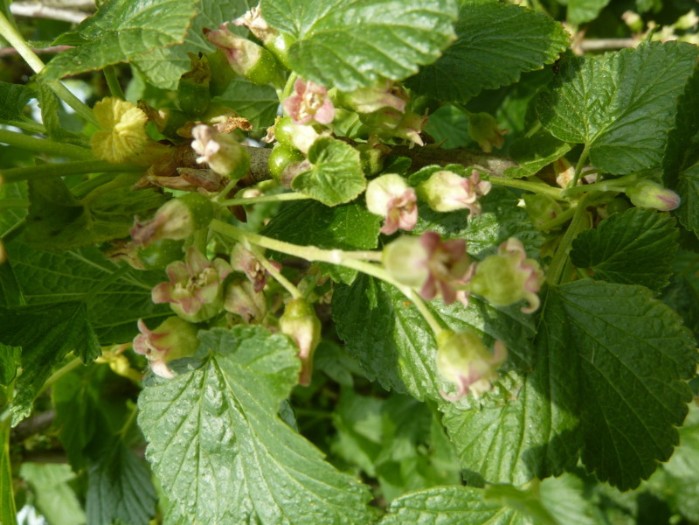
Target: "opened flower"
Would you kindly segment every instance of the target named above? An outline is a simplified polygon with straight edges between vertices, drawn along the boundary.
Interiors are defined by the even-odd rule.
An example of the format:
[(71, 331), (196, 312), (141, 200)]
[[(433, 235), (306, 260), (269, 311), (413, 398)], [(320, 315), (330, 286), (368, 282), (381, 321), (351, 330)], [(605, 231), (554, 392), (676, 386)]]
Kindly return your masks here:
[(385, 234), (390, 235), (401, 229), (407, 231), (411, 230), (415, 227), (418, 215), (417, 202), (415, 190), (408, 185), (403, 177), (395, 174), (385, 174), (369, 182), (366, 192), (366, 201), (368, 210), (372, 213), (385, 218), (384, 224), (380, 231)]
[(331, 123), (335, 116), (335, 108), (329, 96), (326, 88), (313, 82), (297, 79), (294, 85), (294, 94), (287, 98), (283, 103), (284, 110), (296, 123), (303, 124), (308, 124), (314, 121), (318, 123), (327, 125)]
[(247, 153), (238, 141), (230, 135), (219, 133), (215, 128), (205, 125), (197, 125), (192, 130), (193, 141), (191, 145), (197, 155), (196, 162), (200, 164), (206, 163), (217, 174), (235, 179), (239, 179), (247, 174), (249, 167), (249, 159)]
[(184, 261), (177, 261), (167, 266), (166, 271), (170, 280), (156, 286), (152, 291), (152, 299), (155, 304), (169, 303), (173, 311), (184, 320), (191, 322), (200, 322), (210, 319), (219, 313), (223, 307), (223, 282), (231, 271), (230, 265), (222, 259), (217, 258), (210, 262), (197, 248), (192, 246), (187, 250)]
[(481, 213), (479, 198), (489, 193), (491, 186), (490, 182), (481, 180), (478, 171), (473, 170), (470, 177), (463, 177), (451, 171), (442, 170), (434, 173), (425, 182), (421, 183), (418, 190), (421, 199), (425, 201), (432, 210), (440, 212), (448, 212), (468, 208), (472, 217)]
[(193, 355), (197, 348), (197, 330), (193, 325), (177, 317), (170, 317), (153, 330), (148, 328), (143, 320), (138, 319), (138, 327), (140, 334), (136, 336), (133, 342), (134, 351), (146, 357), (154, 374), (159, 376), (172, 379), (175, 375), (169, 367), (168, 362)]
[(456, 386), (456, 391), (453, 395), (442, 392), (442, 396), (449, 401), (456, 401), (469, 394), (478, 397), (492, 389), (492, 384), (498, 377), (497, 370), (507, 357), (507, 349), (501, 341), (495, 341), (493, 354), (488, 350), (478, 334), (474, 331), (454, 332), (450, 330), (444, 330), (438, 334), (437, 339), (438, 348), (436, 358), (437, 370), (442, 378)]
[(527, 258), (522, 242), (515, 238), (510, 238), (499, 246), (497, 254), (488, 257), (478, 264), (470, 284), (471, 291), (483, 297), (495, 306), (506, 306), (525, 299), (529, 304), (521, 309), (523, 313), (531, 313), (537, 310), (540, 304), (540, 300), (537, 294), (543, 281), (543, 273), (537, 261)]

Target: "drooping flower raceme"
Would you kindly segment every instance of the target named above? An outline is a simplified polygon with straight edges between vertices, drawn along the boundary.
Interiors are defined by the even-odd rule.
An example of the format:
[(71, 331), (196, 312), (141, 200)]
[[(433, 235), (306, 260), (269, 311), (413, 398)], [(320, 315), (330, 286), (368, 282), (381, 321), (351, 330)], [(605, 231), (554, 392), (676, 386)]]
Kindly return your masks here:
[(301, 79), (297, 79), (294, 85), (294, 93), (283, 102), (283, 106), (286, 113), (291, 117), (293, 121), (299, 124), (309, 124), (313, 122), (326, 125), (331, 123), (335, 116), (335, 108), (329, 96), (326, 88), (313, 82)]
[(177, 261), (167, 266), (166, 270), (170, 282), (159, 283), (152, 291), (152, 299), (155, 304), (169, 303), (173, 311), (184, 320), (191, 322), (199, 322), (207, 320), (213, 317), (223, 309), (223, 282), (232, 270), (229, 263), (219, 258), (210, 261), (194, 246), (187, 249), (184, 261)]
[(167, 378), (176, 376), (166, 363), (174, 360), (193, 355), (198, 347), (197, 330), (193, 325), (177, 317), (170, 317), (153, 330), (148, 328), (143, 320), (138, 319), (138, 328), (140, 333), (133, 341), (133, 347), (134, 351), (145, 356), (148, 360), (152, 370), (156, 375)]
[(394, 174), (385, 174), (370, 181), (366, 190), (366, 201), (368, 210), (374, 214), (384, 217), (385, 221), (380, 231), (385, 234), (390, 235), (394, 233), (399, 229), (410, 231), (415, 227), (418, 215), (417, 200), (415, 190), (409, 186), (402, 176)]
[(507, 349), (501, 341), (495, 341), (493, 354), (488, 350), (478, 334), (471, 330), (459, 332), (444, 330), (437, 335), (437, 348), (436, 363), (438, 372), (442, 378), (456, 386), (456, 393), (452, 394), (442, 392), (442, 396), (449, 401), (457, 401), (465, 395), (472, 395), (477, 398), (491, 389), (493, 383), (497, 378), (497, 368), (507, 359)]
[(117, 98), (107, 97), (94, 104), (93, 113), (100, 129), (94, 133), (91, 139), (91, 147), (97, 157), (112, 163), (118, 163), (132, 160), (143, 152), (149, 140), (145, 128), (148, 118), (145, 112), (132, 103)]
[(522, 308), (522, 312), (531, 313), (537, 310), (540, 304), (540, 300), (537, 294), (543, 281), (543, 273), (537, 261), (527, 258), (522, 242), (515, 238), (510, 238), (499, 246), (497, 254), (489, 256), (476, 265), (474, 274), (470, 282), (470, 290), (486, 299), (495, 306), (506, 306), (525, 299), (529, 305)]
[(480, 173), (474, 169), (470, 177), (463, 177), (449, 170), (441, 170), (434, 173), (425, 181), (418, 186), (419, 197), (426, 202), (431, 209), (440, 212), (449, 212), (468, 208), (472, 217), (481, 213), (479, 198), (489, 193), (491, 186), (490, 182), (480, 180)]
[(386, 268), (393, 277), (403, 284), (417, 289), (423, 298), (431, 300), (440, 294), (446, 304), (450, 304), (457, 300), (467, 304), (467, 284), (471, 278), (474, 266), (466, 250), (466, 242), (461, 239), (443, 241), (436, 232), (426, 232), (420, 237), (403, 236), (386, 246), (383, 252), (383, 261)]

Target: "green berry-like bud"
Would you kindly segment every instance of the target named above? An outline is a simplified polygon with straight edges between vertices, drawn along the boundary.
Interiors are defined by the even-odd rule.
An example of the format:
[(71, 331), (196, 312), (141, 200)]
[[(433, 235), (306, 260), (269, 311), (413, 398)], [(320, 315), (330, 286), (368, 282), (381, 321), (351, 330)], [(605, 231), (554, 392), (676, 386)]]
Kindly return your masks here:
[(562, 212), (562, 208), (555, 200), (548, 196), (537, 194), (525, 194), (523, 197), (526, 207), (527, 214), (535, 227), (540, 230), (544, 228), (546, 224), (553, 220)]
[(469, 114), (469, 134), (472, 139), (477, 142), (484, 152), (490, 153), (494, 147), (498, 149), (502, 147), (504, 143), (504, 132), (498, 129), (497, 121), (493, 116), (487, 113)]
[(274, 127), (274, 136), (278, 142), (307, 154), (311, 146), (321, 135), (315, 131), (312, 125), (306, 124), (307, 125), (295, 123), (288, 115), (277, 120)]
[(479, 214), (481, 209), (478, 199), (489, 192), (491, 188), (490, 182), (480, 180), (480, 174), (474, 169), (470, 177), (462, 177), (456, 173), (446, 170), (441, 170), (434, 173), (418, 187), (418, 194), (421, 200), (425, 201), (432, 210), (440, 212), (449, 212), (468, 208), (472, 216)]
[(438, 334), (436, 362), (438, 372), (443, 379), (455, 385), (458, 389), (455, 394), (441, 394), (448, 400), (455, 401), (468, 394), (478, 397), (491, 389), (493, 381), (497, 380), (497, 368), (506, 360), (507, 352), (502, 342), (497, 341), (495, 345), (495, 352), (491, 353), (486, 347), (478, 334), (471, 330), (456, 333), (450, 330), (444, 330)]
[(313, 354), (321, 339), (321, 323), (311, 305), (303, 299), (293, 299), (286, 305), (284, 313), (279, 320), (280, 331), (293, 339), (299, 349), (299, 357), (302, 363), (302, 367), (299, 378), (299, 384), (306, 386), (310, 384), (313, 364)]
[(303, 154), (298, 150), (281, 143), (276, 143), (270, 154), (268, 161), (268, 167), (271, 175), (278, 181), (282, 181), (284, 178), (284, 172), (291, 164), (303, 161), (305, 158)]
[(152, 243), (138, 252), (138, 258), (145, 269), (163, 269), (169, 264), (175, 261), (182, 259), (184, 253), (183, 248), (184, 243), (182, 240), (162, 239)]
[(382, 255), (382, 261), (388, 272), (400, 283), (419, 290), (427, 280), (429, 276), (429, 269), (426, 263), (429, 257), (429, 253), (421, 241), (419, 237), (407, 236), (402, 236), (384, 247)]
[(183, 240), (187, 238), (197, 230), (207, 227), (213, 218), (214, 206), (209, 199), (198, 193), (189, 193), (183, 196), (169, 201), (159, 208), (152, 220), (144, 223), (136, 222), (130, 233), (135, 245), (147, 246), (154, 242), (162, 239)]
[(626, 194), (634, 205), (641, 208), (645, 208), (654, 209), (662, 211), (670, 211), (679, 207), (681, 202), (679, 195), (673, 191), (662, 186), (652, 181), (645, 180), (639, 182), (633, 186), (626, 189)]

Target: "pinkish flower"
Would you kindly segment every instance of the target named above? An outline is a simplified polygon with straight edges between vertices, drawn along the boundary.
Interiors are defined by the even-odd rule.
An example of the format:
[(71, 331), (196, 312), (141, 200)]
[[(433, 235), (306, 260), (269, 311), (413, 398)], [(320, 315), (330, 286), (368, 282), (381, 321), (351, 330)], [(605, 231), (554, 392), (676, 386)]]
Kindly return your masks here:
[(227, 262), (219, 258), (210, 261), (196, 248), (192, 246), (186, 252), (184, 261), (177, 261), (167, 266), (166, 271), (170, 280), (156, 286), (152, 291), (152, 299), (154, 303), (169, 303), (173, 311), (183, 319), (192, 322), (198, 322), (210, 319), (219, 313), (223, 306), (223, 295), (222, 284), (227, 275), (231, 272), (231, 267)]
[(252, 282), (242, 277), (239, 281), (230, 283), (226, 289), (224, 300), (224, 309), (228, 312), (238, 315), (245, 323), (250, 323), (254, 321), (261, 321), (265, 315), (267, 310), (266, 297), (261, 291), (256, 291)]
[(539, 265), (535, 260), (527, 258), (522, 242), (515, 238), (510, 238), (499, 246), (497, 254), (489, 256), (477, 264), (470, 286), (471, 291), (483, 297), (495, 306), (506, 306), (524, 299), (529, 305), (520, 309), (525, 313), (531, 313), (537, 310), (540, 304), (540, 300), (537, 294), (543, 281), (543, 274)]
[(421, 199), (425, 201), (431, 209), (440, 212), (448, 212), (468, 208), (472, 217), (481, 213), (481, 207), (478, 199), (488, 193), (491, 188), (491, 183), (487, 181), (481, 181), (479, 171), (473, 170), (470, 177), (463, 177), (451, 171), (441, 170), (432, 174), (425, 182), (421, 183), (418, 189)]
[(206, 163), (216, 174), (233, 179), (238, 179), (246, 175), (250, 167), (248, 153), (233, 136), (220, 133), (213, 127), (205, 125), (197, 125), (192, 130), (193, 141), (191, 144), (192, 148), (197, 155), (196, 162), (200, 164)]
[(366, 192), (366, 201), (368, 210), (372, 213), (386, 218), (384, 224), (380, 231), (385, 234), (390, 235), (400, 229), (408, 231), (415, 227), (418, 215), (417, 202), (415, 190), (408, 185), (403, 177), (395, 174), (386, 174), (369, 181)]
[(446, 304), (450, 304), (457, 300), (467, 304), (467, 285), (473, 274), (473, 264), (466, 250), (466, 242), (461, 239), (443, 241), (436, 232), (426, 232), (420, 238), (404, 236), (384, 247), (383, 262), (387, 269), (395, 279), (402, 283), (417, 289), (423, 298), (430, 300), (440, 294)]
[[(255, 255), (241, 244), (237, 243), (233, 248), (231, 255), (231, 265), (233, 270), (238, 271), (245, 274), (254, 287), (254, 292), (259, 292), (265, 287), (267, 280), (267, 273)], [(280, 269), (282, 266), (275, 262), (271, 263)]]
[(138, 319), (138, 327), (140, 334), (133, 339), (133, 348), (135, 352), (145, 356), (149, 361), (152, 371), (157, 375), (167, 378), (171, 378), (175, 375), (166, 363), (170, 361), (193, 355), (197, 348), (197, 329), (192, 325), (177, 317), (170, 317), (152, 331), (147, 327), (143, 320)]
[(329, 96), (326, 88), (311, 81), (306, 81), (302, 79), (297, 79), (294, 85), (294, 94), (287, 98), (283, 103), (284, 110), (297, 124), (308, 124), (314, 121), (321, 124), (327, 125), (333, 121), (335, 114), (335, 108)]
[(450, 330), (444, 330), (437, 335), (437, 354), (436, 358), (437, 370), (443, 379), (455, 385), (457, 389), (456, 394), (448, 394), (442, 391), (442, 396), (449, 401), (456, 401), (469, 394), (478, 397), (491, 389), (493, 383), (497, 378), (497, 369), (507, 358), (507, 349), (501, 341), (496, 341), (493, 353), (489, 352), (478, 334), (474, 331), (454, 332)]

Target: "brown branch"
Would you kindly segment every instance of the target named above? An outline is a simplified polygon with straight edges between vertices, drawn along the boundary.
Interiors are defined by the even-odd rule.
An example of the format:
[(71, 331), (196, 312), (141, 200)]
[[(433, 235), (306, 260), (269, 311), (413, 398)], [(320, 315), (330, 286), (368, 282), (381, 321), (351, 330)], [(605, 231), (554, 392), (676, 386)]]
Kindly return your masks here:
[[(32, 51), (37, 54), (55, 54), (63, 52), (73, 48), (73, 46), (63, 45), (57, 46), (52, 46), (44, 48), (32, 48)], [(9, 56), (13, 56), (18, 55), (17, 50), (13, 48), (0, 48), (0, 58)]]
[(34, 435), (42, 432), (49, 428), (55, 419), (55, 412), (51, 410), (46, 412), (40, 413), (23, 421), (11, 430), (11, 434), (10, 436), (12, 441), (22, 441)]
[(83, 11), (61, 7), (54, 7), (43, 4), (39, 2), (15, 2), (10, 5), (10, 12), (15, 16), (33, 18), (42, 18), (63, 21), (78, 24), (90, 15)]

